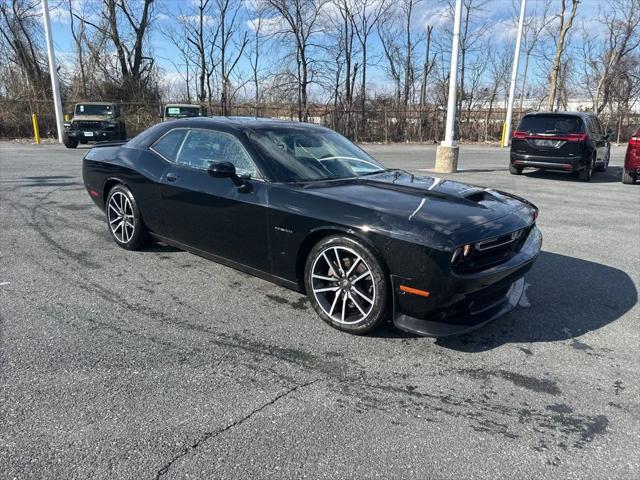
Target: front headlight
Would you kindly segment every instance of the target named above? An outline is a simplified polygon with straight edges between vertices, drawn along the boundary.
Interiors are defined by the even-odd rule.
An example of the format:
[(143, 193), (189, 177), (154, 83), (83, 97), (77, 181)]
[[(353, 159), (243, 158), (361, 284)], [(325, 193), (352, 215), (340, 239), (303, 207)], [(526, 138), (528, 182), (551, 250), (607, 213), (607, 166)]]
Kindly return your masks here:
[(467, 244), (467, 245), (462, 246), (455, 249), (452, 255), (451, 259), (451, 263), (454, 264), (461, 256), (464, 258), (468, 257), (471, 252), (473, 248), (471, 244)]

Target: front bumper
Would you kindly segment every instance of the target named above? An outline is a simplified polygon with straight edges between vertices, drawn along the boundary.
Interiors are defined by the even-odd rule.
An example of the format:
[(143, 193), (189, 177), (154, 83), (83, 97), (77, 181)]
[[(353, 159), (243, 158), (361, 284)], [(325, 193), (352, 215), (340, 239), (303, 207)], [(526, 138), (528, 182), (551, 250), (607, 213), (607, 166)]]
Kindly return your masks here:
[(519, 253), (504, 263), (477, 273), (466, 275), (455, 275), (451, 285), (451, 295), (434, 309), (428, 307), (429, 298), (424, 299), (426, 315), (407, 314), (402, 312), (397, 298), (400, 278), (392, 276), (392, 281), (394, 292), (394, 301), (393, 324), (400, 330), (417, 335), (442, 337), (462, 334), (476, 329), (502, 316), (515, 308), (519, 302), (524, 290), (524, 276), (532, 266), (542, 246), (542, 234), (535, 226)]
[(511, 152), (510, 157), (511, 164), (517, 167), (528, 167), (551, 170), (574, 172), (583, 169), (586, 164), (582, 157), (577, 156), (563, 157), (540, 156), (534, 155), (520, 154), (515, 152)]
[(107, 129), (99, 129), (97, 130), (66, 130), (65, 133), (69, 138), (73, 138), (79, 141), (81, 140), (89, 142), (93, 142), (109, 140), (119, 140), (119, 135), (117, 130)]

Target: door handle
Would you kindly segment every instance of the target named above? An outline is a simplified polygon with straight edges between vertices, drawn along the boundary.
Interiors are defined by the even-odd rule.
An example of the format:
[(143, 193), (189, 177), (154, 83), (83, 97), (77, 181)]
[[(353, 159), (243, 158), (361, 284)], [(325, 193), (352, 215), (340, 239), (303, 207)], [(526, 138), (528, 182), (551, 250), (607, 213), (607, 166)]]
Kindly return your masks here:
[(168, 173), (166, 176), (166, 180), (169, 182), (174, 182), (178, 180), (178, 175), (174, 173)]

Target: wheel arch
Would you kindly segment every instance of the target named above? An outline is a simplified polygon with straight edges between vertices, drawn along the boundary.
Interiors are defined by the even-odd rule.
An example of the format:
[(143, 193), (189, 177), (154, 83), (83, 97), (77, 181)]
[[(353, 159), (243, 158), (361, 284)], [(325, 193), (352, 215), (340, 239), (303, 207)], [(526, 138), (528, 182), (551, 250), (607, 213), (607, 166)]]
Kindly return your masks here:
[(319, 227), (309, 232), (300, 245), (296, 257), (296, 280), (301, 292), (306, 293), (304, 278), (306, 260), (313, 247), (319, 242), (325, 238), (336, 235), (350, 237), (362, 242), (372, 251), (377, 258), (386, 275), (389, 276), (389, 269), (383, 256), (372, 240), (365, 235), (351, 228), (335, 226), (329, 226), (325, 227)]
[(104, 184), (102, 197), (103, 205), (107, 206), (106, 205), (107, 200), (109, 193), (116, 185), (120, 184), (125, 186), (129, 188), (125, 181), (120, 178), (116, 177), (109, 177)]

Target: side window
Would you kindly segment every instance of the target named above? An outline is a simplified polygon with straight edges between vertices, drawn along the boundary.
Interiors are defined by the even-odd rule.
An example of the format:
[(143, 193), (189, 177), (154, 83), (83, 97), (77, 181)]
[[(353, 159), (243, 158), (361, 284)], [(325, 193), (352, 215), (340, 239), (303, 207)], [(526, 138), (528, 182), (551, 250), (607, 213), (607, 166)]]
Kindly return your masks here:
[(255, 178), (259, 175), (252, 160), (240, 142), (236, 138), (229, 134), (211, 130), (191, 130), (188, 135), (179, 153), (177, 163), (193, 168), (206, 170), (211, 162), (220, 161), (226, 161), (234, 164), (236, 171), (239, 176), (249, 176)]
[(176, 162), (179, 150), (187, 131), (184, 129), (177, 129), (169, 132), (156, 141), (151, 147), (151, 149), (158, 153), (166, 159), (172, 162)]

